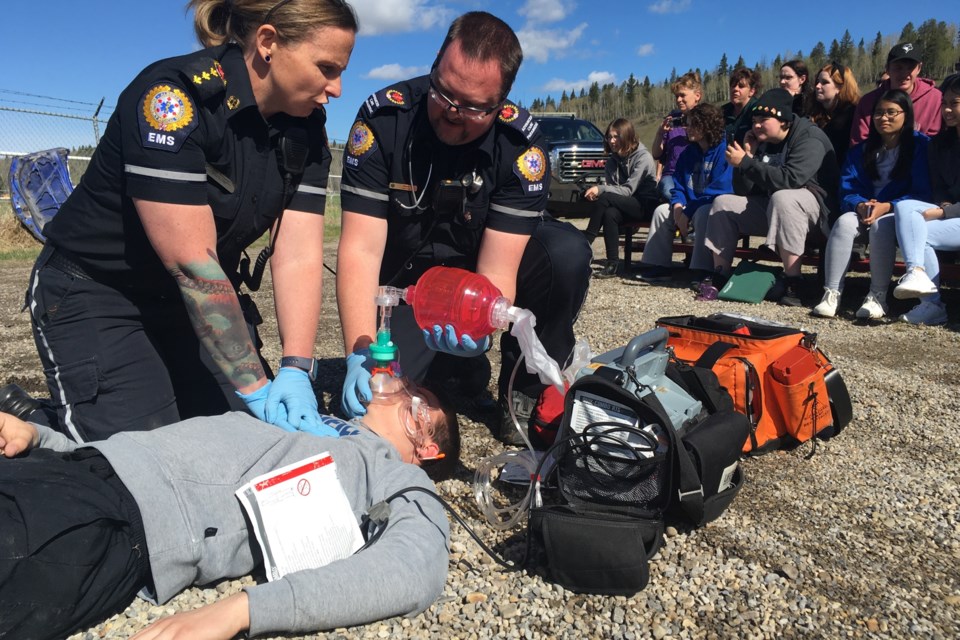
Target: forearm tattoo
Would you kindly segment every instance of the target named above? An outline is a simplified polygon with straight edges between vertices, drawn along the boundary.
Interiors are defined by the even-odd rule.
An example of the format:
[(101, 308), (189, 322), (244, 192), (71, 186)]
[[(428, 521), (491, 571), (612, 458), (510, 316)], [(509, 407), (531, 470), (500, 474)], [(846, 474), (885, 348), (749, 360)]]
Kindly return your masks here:
[(181, 291), (191, 322), (200, 341), (229, 380), (238, 388), (251, 384), (265, 376), (259, 357), (251, 340), (234, 288), (224, 273), (215, 255), (211, 255), (207, 261), (190, 263), (169, 269)]

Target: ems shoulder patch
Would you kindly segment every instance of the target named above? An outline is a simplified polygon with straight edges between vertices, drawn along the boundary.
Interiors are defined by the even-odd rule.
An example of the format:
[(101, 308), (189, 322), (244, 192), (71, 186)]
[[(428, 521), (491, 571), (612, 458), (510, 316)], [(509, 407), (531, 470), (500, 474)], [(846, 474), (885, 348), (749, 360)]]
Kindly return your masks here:
[(147, 90), (143, 96), (138, 114), (142, 147), (177, 152), (193, 130), (197, 127), (198, 119), (193, 103), (185, 91), (173, 84), (158, 84)]
[(365, 102), (365, 108), (368, 115), (372, 115), (383, 107), (398, 107), (402, 109), (410, 109), (410, 102), (405, 92), (395, 87), (389, 87), (369, 96)]
[(541, 193), (544, 189), (544, 178), (546, 174), (548, 165), (545, 153), (541, 148), (535, 145), (530, 147), (516, 159), (513, 172), (519, 177), (525, 193)]
[(511, 102), (507, 101), (503, 105), (497, 118), (498, 122), (509, 127), (517, 130), (525, 137), (528, 142), (533, 141), (534, 136), (539, 126), (537, 122), (527, 110), (522, 108)]
[(347, 167), (355, 169), (359, 167), (366, 158), (370, 156), (377, 147), (376, 139), (372, 131), (366, 123), (358, 120), (352, 127), (347, 141), (345, 158), (344, 162)]

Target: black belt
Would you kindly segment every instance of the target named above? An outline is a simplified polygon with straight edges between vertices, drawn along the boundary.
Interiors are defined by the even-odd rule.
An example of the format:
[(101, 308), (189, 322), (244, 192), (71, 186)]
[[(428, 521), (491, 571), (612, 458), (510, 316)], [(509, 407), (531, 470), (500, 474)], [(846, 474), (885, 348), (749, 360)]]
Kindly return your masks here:
[(67, 275), (84, 280), (93, 280), (93, 278), (79, 265), (59, 251), (53, 248), (45, 263)]

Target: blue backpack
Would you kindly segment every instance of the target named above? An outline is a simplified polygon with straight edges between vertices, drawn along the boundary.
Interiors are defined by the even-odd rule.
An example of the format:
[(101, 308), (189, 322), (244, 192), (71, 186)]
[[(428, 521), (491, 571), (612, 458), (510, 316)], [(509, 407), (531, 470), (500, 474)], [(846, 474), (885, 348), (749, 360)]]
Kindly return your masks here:
[(28, 154), (15, 158), (10, 167), (9, 182), (11, 194), (11, 202), (15, 215), (37, 240), (44, 242), (43, 228), (56, 214), (63, 203), (72, 192), (73, 188), (67, 163), (68, 150), (63, 147)]

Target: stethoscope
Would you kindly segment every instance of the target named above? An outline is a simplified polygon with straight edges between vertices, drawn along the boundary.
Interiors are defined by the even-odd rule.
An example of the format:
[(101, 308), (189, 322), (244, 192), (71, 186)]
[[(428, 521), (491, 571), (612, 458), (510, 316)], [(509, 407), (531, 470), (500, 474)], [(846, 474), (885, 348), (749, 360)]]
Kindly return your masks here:
[[(405, 153), (407, 160), (407, 184), (411, 186), (410, 197), (412, 204), (407, 205), (401, 202), (398, 196), (393, 199), (401, 209), (408, 211), (415, 210), (421, 212), (426, 211), (431, 203), (421, 204), (429, 189), (433, 167), (432, 154), (427, 176), (422, 189), (417, 196), (413, 190), (414, 184), (414, 177), (412, 165), (413, 146), (417, 126), (415, 125), (405, 147)], [(470, 172), (462, 175), (459, 180), (460, 184), (472, 195), (477, 193), (482, 189), (484, 182), (483, 178), (474, 167)]]

